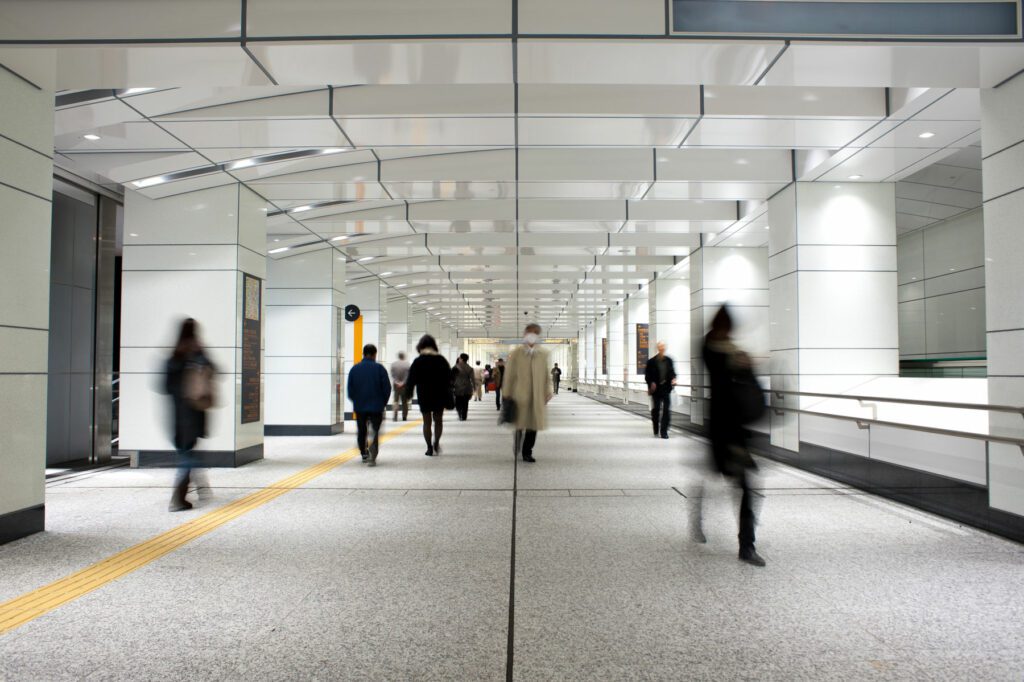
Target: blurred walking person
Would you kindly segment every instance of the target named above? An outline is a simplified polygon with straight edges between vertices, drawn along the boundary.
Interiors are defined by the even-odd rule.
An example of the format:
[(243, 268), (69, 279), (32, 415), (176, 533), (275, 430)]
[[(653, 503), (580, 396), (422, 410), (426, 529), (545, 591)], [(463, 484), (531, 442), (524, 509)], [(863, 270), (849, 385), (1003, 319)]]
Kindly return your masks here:
[[(739, 513), (739, 559), (755, 566), (765, 566), (765, 560), (755, 551), (755, 533), (756, 517), (751, 489), (751, 479), (757, 467), (747, 448), (747, 432), (744, 426), (761, 417), (765, 409), (763, 394), (753, 374), (751, 358), (735, 345), (731, 336), (733, 324), (727, 308), (723, 306), (714, 317), (704, 343), (703, 359), (710, 378), (711, 395), (710, 400), (709, 429), (713, 469), (733, 481), (742, 492)], [(697, 542), (705, 542), (702, 524), (703, 493), (698, 500), (691, 523), (691, 533)]]
[(500, 411), (502, 404), (502, 387), (504, 378), (505, 368), (504, 360), (500, 358), (496, 362), (496, 364), (492, 371), (492, 380), (494, 387), (496, 405), (496, 409)]
[(657, 354), (647, 362), (645, 369), (645, 380), (652, 403), (651, 415), (654, 435), (667, 440), (670, 423), (670, 408), (672, 392), (676, 382), (676, 374), (673, 360), (665, 354), (666, 344), (660, 340), (657, 344)]
[(533, 452), (538, 432), (547, 429), (547, 403), (552, 399), (551, 375), (548, 365), (548, 353), (540, 345), (541, 326), (532, 322), (524, 330), (523, 343), (509, 354), (502, 381), (506, 401), (510, 402), (514, 411), (515, 439), (515, 452), (522, 455), (523, 462), (534, 462)]
[(347, 385), (347, 394), (353, 405), (357, 423), (357, 443), (363, 462), (372, 467), (375, 466), (379, 450), (379, 438), (384, 416), (392, 390), (387, 371), (376, 361), (377, 349), (374, 344), (368, 344), (363, 347), (363, 359), (350, 369)]
[(402, 417), (402, 421), (407, 421), (410, 400), (404, 388), (409, 372), (410, 364), (406, 359), (405, 351), (397, 353), (397, 360), (393, 362), (390, 368), (390, 374), (393, 386), (393, 404), (394, 410), (393, 417), (393, 421), (397, 421), (399, 409), (401, 405)]
[(429, 335), (423, 335), (415, 348), (419, 354), (411, 365), (405, 387), (408, 398), (416, 391), (419, 408), (423, 416), (423, 435), (427, 445), (426, 457), (441, 453), (440, 441), (443, 430), (443, 418), (445, 409), (454, 409), (454, 401), (451, 385), (451, 368), (447, 360), (439, 354), (435, 339)]
[(473, 370), (474, 374), (474, 401), (482, 401), (482, 394), (483, 386), (485, 381), (484, 370), (481, 366), (481, 362), (476, 360), (476, 366)]
[(463, 352), (457, 359), (455, 366), (452, 370), (452, 386), (455, 397), (456, 410), (460, 421), (466, 421), (468, 417), (468, 405), (473, 394), (475, 381), (473, 369), (469, 364), (469, 355)]
[(206, 355), (198, 336), (198, 325), (194, 319), (189, 318), (183, 321), (173, 353), (166, 363), (165, 376), (165, 392), (171, 397), (173, 409), (173, 443), (178, 457), (178, 466), (169, 511), (181, 511), (190, 509), (194, 506), (186, 499), (190, 483), (195, 480), (199, 497), (205, 497), (209, 487), (194, 470), (198, 464), (193, 452), (199, 438), (205, 438), (207, 434), (206, 412), (216, 404), (215, 367)]

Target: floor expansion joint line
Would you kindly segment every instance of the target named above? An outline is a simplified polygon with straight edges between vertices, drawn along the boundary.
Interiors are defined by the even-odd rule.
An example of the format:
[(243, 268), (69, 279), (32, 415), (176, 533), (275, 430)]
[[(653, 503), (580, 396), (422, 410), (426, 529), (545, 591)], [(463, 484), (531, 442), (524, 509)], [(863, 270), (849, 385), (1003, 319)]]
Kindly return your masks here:
[[(510, 553), (508, 632), (506, 662), (506, 682), (512, 682), (514, 678), (514, 625), (516, 553), (516, 523), (518, 488), (518, 446), (513, 450), (513, 458), (512, 515)], [(514, 435), (514, 439), (519, 437)]]
[[(342, 465), (360, 455), (357, 447), (345, 451), (196, 518), (135, 545), (49, 584), (0, 604), (0, 636), (5, 634), (65, 604), (75, 600), (172, 552), (190, 542)], [(415, 421), (379, 437), (382, 443), (419, 426), (422, 422)]]

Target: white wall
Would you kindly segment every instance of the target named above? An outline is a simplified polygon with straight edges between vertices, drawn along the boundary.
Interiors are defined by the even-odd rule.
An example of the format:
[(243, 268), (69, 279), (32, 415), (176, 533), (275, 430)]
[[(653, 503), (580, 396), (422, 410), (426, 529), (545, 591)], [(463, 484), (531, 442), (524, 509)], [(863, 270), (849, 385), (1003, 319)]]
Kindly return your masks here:
[(901, 359), (968, 357), (984, 357), (986, 353), (985, 324), (985, 278), (983, 209), (974, 211), (904, 235), (898, 238), (899, 349)]

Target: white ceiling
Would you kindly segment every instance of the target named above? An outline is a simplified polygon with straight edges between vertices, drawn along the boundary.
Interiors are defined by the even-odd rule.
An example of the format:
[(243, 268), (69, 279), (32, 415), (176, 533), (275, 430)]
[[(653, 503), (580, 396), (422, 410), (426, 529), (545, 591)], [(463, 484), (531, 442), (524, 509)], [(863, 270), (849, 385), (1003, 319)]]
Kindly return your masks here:
[(641, 0), (628, 12), (606, 7), (609, 19), (631, 28), (630, 39), (601, 38), (592, 12), (598, 0), (567, 0), (566, 6), (519, 0), (520, 31), (571, 33), (569, 17), (587, 8), (588, 37), (487, 37), (507, 32), (510, 4), (499, 0), (445, 0), (430, 6), (405, 0), (352, 0), (328, 13), (327, 3), (248, 1), (248, 45), (238, 44), (237, 1), (193, 0), (171, 3), (81, 3), (121, 8), (119, 18), (102, 22), (63, 3), (48, 34), (36, 24), (56, 6), (19, 0), (6, 4), (0, 39), (107, 39), (136, 31), (167, 43), (0, 47), (0, 64), (68, 93), (96, 88), (119, 89), (57, 110), (55, 144), (59, 164), (155, 198), (240, 181), (268, 200), (268, 249), (290, 248), (272, 258), (325, 247), (341, 249), (350, 261), (350, 283), (379, 279), (392, 297), (405, 296), (472, 336), (512, 335), (527, 312), (556, 334), (573, 332), (687, 257), (700, 242), (756, 247), (767, 243), (764, 201), (792, 181), (897, 182), (899, 230), (904, 231), (976, 206), (980, 200), (979, 87), (991, 87), (1024, 67), (1021, 45), (832, 44), (755, 40), (668, 40), (656, 35), (665, 5)]

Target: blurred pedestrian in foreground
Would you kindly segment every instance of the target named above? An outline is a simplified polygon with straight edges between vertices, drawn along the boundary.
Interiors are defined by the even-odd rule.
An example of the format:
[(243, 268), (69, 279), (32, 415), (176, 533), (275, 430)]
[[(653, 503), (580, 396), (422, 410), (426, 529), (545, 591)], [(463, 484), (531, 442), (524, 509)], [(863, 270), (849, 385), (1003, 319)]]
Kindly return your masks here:
[[(731, 336), (733, 319), (724, 305), (714, 317), (703, 348), (703, 359), (710, 378), (710, 418), (709, 429), (713, 469), (732, 480), (742, 492), (739, 513), (739, 559), (755, 566), (765, 566), (765, 561), (755, 550), (755, 529), (756, 519), (751, 490), (751, 478), (757, 467), (747, 447), (747, 434), (745, 426), (760, 417), (764, 410), (764, 396), (753, 375), (751, 358), (735, 345)], [(702, 525), (703, 493), (700, 493), (691, 522), (691, 533), (697, 542), (706, 542)]]
[(443, 417), (445, 409), (454, 409), (454, 401), (451, 385), (451, 369), (447, 360), (439, 354), (435, 339), (429, 335), (423, 335), (417, 345), (418, 357), (412, 362), (405, 388), (407, 396), (411, 397), (415, 389), (417, 395), (419, 408), (423, 416), (423, 435), (427, 445), (426, 457), (441, 453), (440, 441), (443, 430)]
[(466, 421), (468, 417), (468, 405), (473, 394), (475, 381), (473, 369), (469, 364), (469, 355), (463, 352), (457, 359), (455, 366), (452, 370), (452, 385), (455, 396), (455, 404), (459, 420)]
[(409, 398), (404, 389), (405, 384), (409, 372), (410, 364), (406, 359), (406, 354), (400, 351), (397, 355), (397, 360), (393, 362), (390, 368), (390, 373), (393, 384), (394, 412), (393, 417), (393, 421), (398, 421), (398, 416), (399, 406), (401, 406), (402, 416), (402, 420), (406, 422), (409, 408)]
[(368, 344), (363, 347), (363, 359), (350, 369), (347, 385), (347, 394), (353, 405), (357, 423), (357, 443), (363, 462), (375, 467), (379, 449), (379, 437), (384, 416), (391, 393), (391, 385), (386, 369), (376, 361), (377, 349), (374, 344)]
[(676, 376), (673, 360), (665, 354), (666, 344), (660, 340), (657, 344), (657, 354), (647, 362), (645, 369), (645, 379), (652, 402), (652, 408), (651, 413), (654, 435), (667, 440), (670, 423), (670, 408), (672, 391), (676, 383)]
[(548, 366), (548, 354), (540, 345), (541, 326), (532, 322), (524, 330), (523, 344), (510, 352), (502, 381), (505, 402), (512, 403), (505, 409), (514, 413), (508, 420), (515, 424), (515, 452), (522, 455), (523, 461), (534, 462), (533, 451), (538, 431), (547, 429), (547, 403), (552, 399), (551, 376)]
[(197, 464), (193, 451), (199, 438), (207, 437), (206, 411), (216, 404), (215, 368), (205, 354), (198, 336), (198, 325), (194, 319), (189, 318), (183, 321), (173, 353), (166, 363), (165, 380), (165, 392), (171, 396), (173, 407), (173, 442), (179, 460), (172, 497), (169, 507), (169, 511), (183, 511), (194, 507), (186, 498), (190, 482), (195, 480), (199, 497), (205, 497), (209, 489), (205, 481), (194, 470)]
[(484, 370), (481, 366), (481, 362), (478, 360), (474, 369), (473, 367), (474, 377), (474, 401), (482, 401), (482, 391), (485, 380), (484, 374)]

